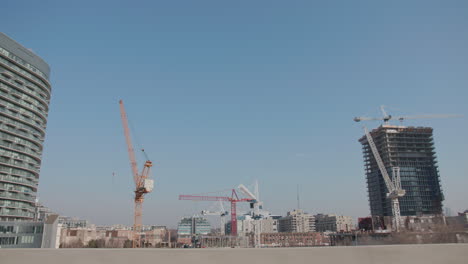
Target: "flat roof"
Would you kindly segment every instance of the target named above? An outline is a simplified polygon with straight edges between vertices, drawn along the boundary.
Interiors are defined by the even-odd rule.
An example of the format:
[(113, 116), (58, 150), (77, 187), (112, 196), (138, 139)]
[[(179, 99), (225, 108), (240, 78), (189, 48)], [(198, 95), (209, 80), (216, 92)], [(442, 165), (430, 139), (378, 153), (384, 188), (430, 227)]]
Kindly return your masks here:
[(4, 33), (0, 32), (0, 47), (1, 47), (12, 53), (18, 57), (22, 59), (38, 69), (48, 77), (50, 77), (50, 67), (42, 58), (35, 54), (32, 50), (25, 47)]

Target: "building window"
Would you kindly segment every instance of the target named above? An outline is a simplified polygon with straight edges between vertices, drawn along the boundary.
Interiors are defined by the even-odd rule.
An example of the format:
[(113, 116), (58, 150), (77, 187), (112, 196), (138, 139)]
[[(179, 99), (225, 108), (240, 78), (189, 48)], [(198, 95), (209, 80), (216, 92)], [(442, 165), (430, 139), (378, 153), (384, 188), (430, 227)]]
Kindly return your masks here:
[(16, 237), (0, 237), (0, 245), (12, 245), (16, 244)]
[(13, 233), (14, 227), (12, 226), (0, 226), (0, 233)]
[(34, 236), (22, 236), (21, 238), (21, 242), (19, 243), (25, 244), (29, 244), (33, 243), (34, 239)]

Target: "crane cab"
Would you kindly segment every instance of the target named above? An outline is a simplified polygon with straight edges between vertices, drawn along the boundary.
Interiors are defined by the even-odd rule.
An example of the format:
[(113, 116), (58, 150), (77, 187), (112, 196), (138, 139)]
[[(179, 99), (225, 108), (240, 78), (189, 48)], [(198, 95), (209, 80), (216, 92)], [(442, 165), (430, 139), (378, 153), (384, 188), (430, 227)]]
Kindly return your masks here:
[(143, 186), (145, 192), (148, 193), (152, 191), (154, 187), (154, 180), (152, 179), (144, 179)]

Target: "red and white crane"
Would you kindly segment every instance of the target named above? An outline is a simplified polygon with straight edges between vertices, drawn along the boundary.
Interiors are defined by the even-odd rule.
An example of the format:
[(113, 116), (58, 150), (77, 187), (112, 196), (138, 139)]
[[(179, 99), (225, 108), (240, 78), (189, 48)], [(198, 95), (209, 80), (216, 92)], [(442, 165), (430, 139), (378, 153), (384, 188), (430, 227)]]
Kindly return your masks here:
[(125, 110), (124, 105), (122, 100), (119, 101), (121, 117), (125, 135), (131, 167), (135, 185), (134, 212), (133, 239), (133, 248), (141, 247), (141, 240), (142, 218), (142, 208), (144, 199), (144, 195), (152, 191), (154, 186), (154, 181), (151, 179), (149, 179), (150, 175), (150, 171), (152, 166), (152, 162), (148, 159), (146, 161), (143, 167), (141, 174), (138, 173), (137, 160), (136, 162), (135, 154), (131, 140), (129, 127), (128, 124), (128, 119)]
[(252, 202), (252, 198), (239, 198), (235, 190), (236, 189), (232, 189), (231, 194), (231, 196), (210, 196), (188, 195), (179, 195), (179, 200), (183, 200), (204, 201), (221, 201), (230, 202), (231, 204), (231, 235), (233, 236), (237, 236), (237, 211), (236, 206), (238, 202)]

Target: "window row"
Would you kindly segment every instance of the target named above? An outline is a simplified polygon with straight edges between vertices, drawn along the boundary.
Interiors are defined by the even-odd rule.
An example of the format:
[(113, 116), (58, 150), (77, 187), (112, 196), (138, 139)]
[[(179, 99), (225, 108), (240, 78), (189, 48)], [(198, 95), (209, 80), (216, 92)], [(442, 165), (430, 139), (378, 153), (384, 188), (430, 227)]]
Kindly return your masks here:
[(28, 85), (18, 86), (17, 83), (10, 80), (6, 78), (1, 78), (6, 74), (5, 70), (0, 76), (0, 88), (7, 92), (15, 95), (20, 94), (25, 98), (22, 98), (30, 102), (34, 105), (40, 108), (48, 109), (47, 104), (49, 100), (44, 94), (36, 92), (32, 85)]
[[(47, 87), (49, 90), (49, 84), (40, 79), (32, 74), (22, 69), (15, 64), (0, 56), (0, 63), (4, 65), (6, 65), (7, 68), (12, 69), (26, 77), (32, 80), (40, 85), (39, 88), (40, 86)], [(47, 90), (41, 87), (47, 94), (50, 94), (50, 91)], [(22, 80), (25, 80), (23, 79), (25, 78), (21, 77)]]
[(0, 94), (3, 98), (5, 100), (16, 105), (21, 105), (19, 106), (23, 109), (28, 110), (34, 113), (44, 119), (47, 114), (46, 110), (43, 108), (42, 103), (40, 105), (36, 99), (31, 100), (31, 98), (27, 95), (23, 93), (14, 91), (16, 89), (10, 88), (6, 85), (0, 83)]
[(44, 78), (44, 79), (48, 79), (48, 76), (46, 75), (41, 71), (29, 63), (20, 58), (12, 53), (0, 47), (0, 53), (6, 56), (25, 67)]
[(7, 102), (1, 99), (0, 100), (0, 111), (23, 121), (25, 121), (26, 124), (30, 124), (36, 127), (40, 127), (44, 129), (46, 125), (46, 121), (45, 119), (30, 111), (17, 106), (17, 105), (10, 103)]
[(19, 176), (27, 178), (36, 179), (37, 179), (37, 175), (28, 171), (23, 170), (9, 167), (1, 166), (0, 167), (0, 171), (14, 176)]

